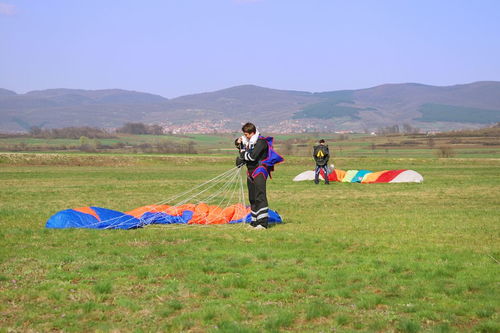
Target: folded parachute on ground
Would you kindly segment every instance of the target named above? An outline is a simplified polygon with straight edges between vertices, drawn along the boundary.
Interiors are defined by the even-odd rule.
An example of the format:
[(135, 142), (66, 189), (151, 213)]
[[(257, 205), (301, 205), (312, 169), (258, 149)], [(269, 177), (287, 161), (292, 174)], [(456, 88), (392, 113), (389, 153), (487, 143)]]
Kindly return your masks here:
[[(329, 181), (360, 183), (399, 183), (414, 182), (419, 183), (423, 181), (422, 175), (415, 171), (403, 169), (399, 170), (386, 170), (377, 172), (373, 172), (368, 170), (350, 170), (346, 171), (338, 169), (333, 169), (328, 176)], [(299, 181), (314, 180), (315, 175), (313, 170), (303, 171), (292, 180)], [(323, 180), (324, 174), (322, 170), (319, 177)]]
[[(50, 217), (46, 224), (46, 228), (81, 228), (104, 229), (130, 229), (139, 228), (151, 224), (206, 224), (249, 223), (251, 219), (250, 209), (242, 204), (235, 204), (224, 208), (214, 205), (209, 205), (205, 203), (197, 204), (185, 204), (180, 206), (158, 205), (153, 205), (143, 206), (124, 213), (118, 211), (97, 207), (84, 207), (64, 210), (57, 213)], [(276, 211), (269, 210), (269, 223), (278, 223), (283, 221), (280, 216)]]

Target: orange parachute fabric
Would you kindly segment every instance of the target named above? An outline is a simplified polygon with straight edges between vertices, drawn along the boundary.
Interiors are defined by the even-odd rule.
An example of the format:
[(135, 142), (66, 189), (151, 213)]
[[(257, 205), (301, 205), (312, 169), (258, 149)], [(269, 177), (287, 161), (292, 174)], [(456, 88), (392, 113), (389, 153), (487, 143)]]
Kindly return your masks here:
[(171, 207), (172, 206), (166, 205), (146, 205), (148, 206), (144, 206), (136, 208), (130, 211), (124, 213), (135, 217), (136, 218), (140, 218), (144, 213), (149, 212), (156, 213), (167, 212), (165, 211)]
[(235, 220), (242, 219), (246, 217), (250, 211), (250, 209), (241, 204), (235, 204), (227, 207), (223, 209), (221, 207), (212, 205), (210, 206), (205, 203), (201, 203), (195, 206), (193, 217), (191, 219), (188, 223), (191, 224), (222, 224), (229, 223), (229, 221)]
[(363, 179), (361, 182), (362, 183), (371, 183), (376, 182), (377, 179), (383, 174), (389, 170), (385, 170), (383, 171), (375, 172), (367, 174)]
[(78, 212), (79, 212), (91, 215), (95, 217), (99, 222), (100, 220), (100, 218), (94, 210), (90, 207), (82, 207), (73, 209), (74, 210)]

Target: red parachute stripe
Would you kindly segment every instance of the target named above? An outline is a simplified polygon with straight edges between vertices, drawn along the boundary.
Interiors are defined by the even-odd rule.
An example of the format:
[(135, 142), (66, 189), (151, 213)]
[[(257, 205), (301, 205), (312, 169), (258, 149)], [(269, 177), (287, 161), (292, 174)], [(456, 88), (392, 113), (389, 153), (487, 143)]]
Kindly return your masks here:
[[(329, 181), (334, 181), (341, 182), (344, 177), (346, 173), (346, 171), (338, 169), (335, 169), (329, 173), (328, 177)], [(325, 177), (324, 172), (321, 168), (320, 173), (320, 174), (324, 179)]]
[(401, 169), (403, 170), (390, 170), (384, 173), (377, 178), (374, 182), (375, 183), (388, 183), (401, 173), (407, 170), (405, 169)]

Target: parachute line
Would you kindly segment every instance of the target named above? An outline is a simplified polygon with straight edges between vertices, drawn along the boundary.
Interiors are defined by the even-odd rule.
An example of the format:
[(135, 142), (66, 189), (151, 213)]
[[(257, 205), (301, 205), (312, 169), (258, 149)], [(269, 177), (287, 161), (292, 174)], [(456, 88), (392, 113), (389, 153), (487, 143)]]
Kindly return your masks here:
[[(173, 208), (195, 201), (199, 203), (216, 203), (216, 206), (223, 208), (228, 208), (234, 199), (238, 198), (238, 204), (245, 208), (245, 199), (241, 169), (236, 166), (218, 175), (211, 179), (188, 190), (164, 200), (158, 202), (152, 205), (148, 205), (136, 210), (134, 215), (143, 215), (149, 212), (156, 212), (157, 206), (164, 205), (170, 203)], [(97, 222), (86, 226), (87, 228), (102, 224), (107, 224), (103, 229), (112, 229), (119, 228), (136, 219), (136, 217), (126, 214)], [(155, 218), (152, 213), (150, 217), (140, 218), (138, 227), (140, 227), (154, 223)], [(184, 228), (186, 223), (177, 224), (177, 228), (171, 227), (167, 229)], [(223, 218), (222, 213), (210, 215), (213, 218)], [(189, 226), (207, 226), (204, 224), (189, 224)], [(174, 199), (179, 201), (174, 203)]]

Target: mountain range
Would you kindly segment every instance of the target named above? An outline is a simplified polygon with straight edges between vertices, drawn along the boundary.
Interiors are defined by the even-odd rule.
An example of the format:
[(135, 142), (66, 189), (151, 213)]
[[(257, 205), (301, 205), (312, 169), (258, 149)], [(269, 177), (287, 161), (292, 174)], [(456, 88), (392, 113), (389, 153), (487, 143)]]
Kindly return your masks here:
[(75, 126), (87, 126), (103, 128), (117, 128), (128, 122), (139, 122), (172, 126), (180, 126), (194, 122), (216, 123), (228, 130), (238, 130), (242, 122), (251, 121), (271, 132), (296, 131), (335, 131), (339, 130), (372, 131), (382, 127), (405, 124), (424, 129), (442, 130), (483, 127), (500, 121), (500, 81), (483, 81), (467, 84), (448, 86), (434, 86), (414, 83), (386, 84), (366, 89), (317, 92), (279, 90), (250, 85), (237, 86), (217, 91), (188, 95), (170, 99), (157, 95), (141, 92), (116, 89), (99, 90), (55, 89), (32, 91), (22, 94), (0, 88), (0, 132), (20, 132), (29, 130), (33, 126), (48, 128), (57, 128)]

